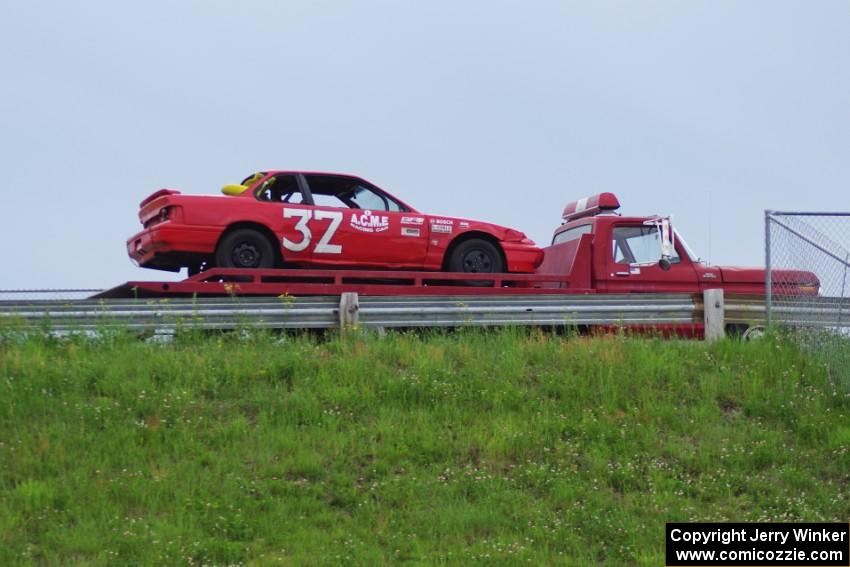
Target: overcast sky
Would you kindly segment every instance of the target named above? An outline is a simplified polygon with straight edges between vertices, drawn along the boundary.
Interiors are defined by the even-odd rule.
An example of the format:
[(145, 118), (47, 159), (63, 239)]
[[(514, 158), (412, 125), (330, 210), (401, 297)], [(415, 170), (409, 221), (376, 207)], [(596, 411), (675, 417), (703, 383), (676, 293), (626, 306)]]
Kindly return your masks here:
[(80, 2), (6, 2), (0, 10), (0, 159), (3, 180), (0, 222), (0, 288), (110, 286), (129, 279), (174, 278), (171, 274), (135, 268), (126, 255), (125, 239), (139, 230), (138, 202), (157, 188), (168, 187), (191, 193), (217, 193), (220, 187), (261, 169), (305, 169), (355, 173), (370, 180), (423, 211), (488, 220), (523, 230), (540, 244), (548, 244), (566, 202), (602, 191), (616, 192), (626, 213), (671, 213), (679, 230), (699, 254), (717, 264), (763, 264), (763, 209), (850, 210), (850, 2), (637, 2), (458, 2), (202, 1)]

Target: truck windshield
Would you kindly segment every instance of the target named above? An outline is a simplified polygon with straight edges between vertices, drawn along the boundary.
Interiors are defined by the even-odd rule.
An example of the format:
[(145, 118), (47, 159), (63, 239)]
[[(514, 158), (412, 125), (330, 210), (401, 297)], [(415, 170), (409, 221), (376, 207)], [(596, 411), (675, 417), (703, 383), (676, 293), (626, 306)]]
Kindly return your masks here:
[[(612, 251), (615, 263), (634, 264), (642, 265), (656, 263), (661, 259), (661, 238), (657, 226), (618, 226), (613, 229)], [(681, 260), (674, 250), (669, 260), (673, 263), (677, 263)]]

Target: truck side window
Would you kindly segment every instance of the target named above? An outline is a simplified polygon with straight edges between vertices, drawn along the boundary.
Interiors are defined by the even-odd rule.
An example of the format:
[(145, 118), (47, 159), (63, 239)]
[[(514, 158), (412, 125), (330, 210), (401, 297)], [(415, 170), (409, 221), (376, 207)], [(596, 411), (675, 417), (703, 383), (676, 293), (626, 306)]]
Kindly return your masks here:
[[(632, 264), (652, 264), (658, 262), (661, 258), (661, 244), (657, 226), (618, 226), (613, 229), (612, 238), (612, 253), (615, 263)], [(675, 249), (670, 259), (671, 263), (678, 263), (680, 259)]]
[(558, 244), (571, 241), (579, 238), (584, 234), (592, 232), (592, 224), (585, 224), (570, 228), (559, 233), (554, 236), (552, 244)]

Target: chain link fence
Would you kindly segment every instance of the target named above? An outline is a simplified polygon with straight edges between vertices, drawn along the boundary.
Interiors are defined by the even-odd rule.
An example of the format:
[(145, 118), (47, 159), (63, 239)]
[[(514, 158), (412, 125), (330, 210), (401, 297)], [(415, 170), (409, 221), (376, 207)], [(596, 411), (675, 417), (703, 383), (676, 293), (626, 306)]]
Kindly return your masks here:
[(793, 336), (796, 341), (825, 363), (833, 376), (850, 386), (850, 213), (787, 212), (765, 211), (767, 323), (777, 326)]

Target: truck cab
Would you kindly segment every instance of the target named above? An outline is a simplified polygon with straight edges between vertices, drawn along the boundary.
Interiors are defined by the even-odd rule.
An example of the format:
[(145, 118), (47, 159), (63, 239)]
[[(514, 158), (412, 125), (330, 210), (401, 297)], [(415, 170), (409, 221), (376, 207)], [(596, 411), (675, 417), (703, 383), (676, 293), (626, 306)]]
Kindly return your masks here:
[[(563, 222), (554, 232), (551, 245), (545, 249), (545, 257), (537, 273), (554, 274), (575, 274), (566, 285), (572, 288), (583, 288), (596, 293), (696, 293), (713, 288), (721, 288), (728, 293), (765, 294), (765, 270), (761, 268), (723, 267), (709, 266), (697, 257), (672, 226), (670, 217), (656, 215), (638, 216), (623, 216), (617, 213), (621, 203), (613, 193), (602, 193), (567, 204), (562, 215)], [(785, 279), (799, 280), (800, 293), (817, 293), (818, 281), (813, 273), (782, 270)]]

